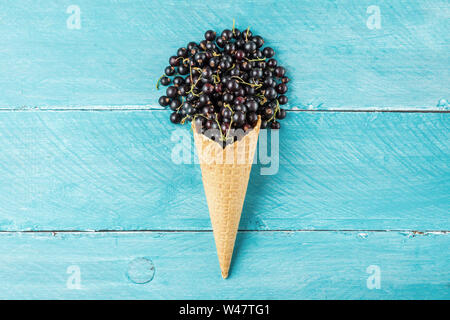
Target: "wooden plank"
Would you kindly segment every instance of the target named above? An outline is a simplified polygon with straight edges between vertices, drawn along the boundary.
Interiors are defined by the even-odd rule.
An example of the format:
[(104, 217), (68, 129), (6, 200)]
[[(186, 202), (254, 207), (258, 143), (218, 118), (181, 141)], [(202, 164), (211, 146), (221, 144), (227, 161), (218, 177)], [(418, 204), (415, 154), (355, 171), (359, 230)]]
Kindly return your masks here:
[[(395, 232), (370, 232), (366, 234), (355, 232), (255, 232), (239, 233), (231, 274), (227, 281), (221, 278), (211, 232), (137, 233), (54, 234), (0, 234), (0, 298), (19, 299), (92, 299), (281, 299), (449, 299), (450, 258), (448, 248), (450, 244), (449, 234), (412, 235)], [(375, 275), (373, 270), (379, 271), (379, 289), (368, 278)]]
[[(171, 133), (182, 132), (187, 138), (187, 148), (194, 146), (187, 127), (176, 127), (168, 123), (166, 111), (100, 112), (82, 112), (26, 111), (28, 112), (0, 112), (0, 230), (210, 230), (210, 223), (198, 165), (173, 163), (171, 155), (179, 141), (171, 140)], [(280, 132), (280, 166), (275, 175), (261, 175), (262, 169), (269, 167), (260, 163), (253, 168), (240, 229), (252, 230), (309, 229), (347, 230), (366, 229), (449, 230), (450, 147), (448, 114), (432, 113), (311, 113), (289, 113)]]
[[(68, 29), (67, 21), (75, 13), (69, 3), (28, 0), (3, 2), (0, 6), (0, 66), (1, 108), (72, 108), (147, 108), (157, 106), (156, 80), (160, 76), (169, 56), (189, 41), (201, 39), (205, 30), (231, 28), (234, 17), (239, 28), (251, 26), (254, 31), (266, 37), (267, 44), (275, 48), (280, 61), (285, 65), (292, 80), (289, 94), (292, 107), (320, 109), (448, 109), (450, 47), (449, 3), (445, 0), (421, 1), (354, 1), (279, 1), (265, 0), (244, 2), (236, 0), (225, 3), (214, 1), (194, 0), (182, 5), (176, 1), (119, 1), (106, 0), (92, 1), (80, 0), (75, 3), (80, 10), (80, 29)], [(377, 11), (373, 4), (379, 9), (381, 22), (379, 30), (371, 22)], [(70, 19), (69, 26), (78, 26)]]

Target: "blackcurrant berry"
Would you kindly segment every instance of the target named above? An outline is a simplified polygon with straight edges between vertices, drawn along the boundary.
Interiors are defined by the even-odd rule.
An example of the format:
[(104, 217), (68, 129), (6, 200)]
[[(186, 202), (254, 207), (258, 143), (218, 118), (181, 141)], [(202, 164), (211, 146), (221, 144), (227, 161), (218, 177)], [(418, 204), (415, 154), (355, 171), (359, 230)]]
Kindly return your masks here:
[(271, 47), (268, 47), (264, 48), (262, 52), (263, 54), (266, 58), (270, 58), (274, 56), (275, 52), (274, 51)]
[(229, 123), (225, 122), (226, 123), (222, 123), (221, 126), (221, 130), (223, 134), (226, 134), (229, 128)]
[(210, 120), (212, 122), (211, 125), (211, 129), (214, 130), (219, 130), (219, 126), (216, 121)]
[(198, 46), (197, 45), (195, 42), (189, 42), (186, 48), (187, 48), (188, 51), (190, 51), (194, 48)]
[(248, 96), (252, 96), (256, 93), (256, 89), (255, 88), (250, 86), (246, 86), (245, 88), (245, 92), (246, 92)]
[(264, 96), (270, 100), (275, 99), (277, 97), (277, 93), (275, 89), (271, 87), (265, 90)]
[(258, 109), (258, 103), (256, 101), (252, 100), (248, 100), (245, 104), (246, 104), (248, 111), (252, 113), (256, 112)]
[(181, 49), (180, 47), (177, 51), (177, 56), (179, 57), (183, 57), (183, 58), (187, 57), (187, 55), (188, 53), (186, 48), (182, 47)]
[(247, 114), (247, 119), (250, 124), (255, 125), (258, 120), (258, 117), (256, 113), (255, 112), (251, 112)]
[(215, 92), (220, 93), (222, 93), (223, 89), (222, 83), (217, 83), (215, 86)]
[(264, 71), (264, 76), (267, 77), (273, 77), (273, 75), (272, 71), (271, 71), (267, 69), (265, 70)]
[(262, 120), (261, 123), (260, 128), (262, 129), (266, 129), (268, 124), (266, 120)]
[(280, 109), (278, 112), (276, 117), (278, 118), (276, 119), (280, 119), (280, 120), (285, 118), (286, 116), (286, 110), (284, 109)]
[(170, 98), (169, 98), (166, 96), (161, 96), (159, 99), (159, 104), (164, 107), (168, 106), (171, 101)]
[(210, 114), (214, 113), (214, 107), (212, 106), (206, 106), (202, 108), (202, 114), (206, 116)]
[(203, 117), (200, 116), (196, 118), (194, 123), (195, 123), (196, 128), (203, 127), (205, 125), (206, 119)]
[(263, 84), (265, 88), (275, 87), (276, 86), (276, 82), (273, 78), (269, 77), (267, 77), (266, 79), (265, 77)]
[(181, 58), (180, 60), (179, 58), (175, 56), (171, 56), (169, 59), (169, 64), (174, 67), (177, 66), (179, 66)]
[(267, 66), (270, 68), (275, 68), (277, 65), (277, 60), (275, 59), (269, 59), (267, 62)]
[(218, 57), (214, 57), (209, 60), (209, 66), (213, 69), (217, 68), (220, 62), (220, 61)]
[(177, 95), (177, 88), (174, 86), (170, 86), (166, 89), (166, 93), (167, 97), (171, 98), (175, 98)]
[(178, 68), (178, 73), (181, 75), (185, 75), (189, 73), (189, 67), (184, 65), (180, 65)]
[(236, 47), (234, 43), (227, 43), (224, 47), (225, 52), (230, 53), (234, 53), (232, 52), (236, 51)]
[(274, 120), (271, 124), (271, 129), (275, 129), (276, 130), (280, 129), (281, 126), (279, 122), (275, 121)]
[(232, 117), (234, 125), (238, 128), (242, 127), (244, 125), (246, 118), (245, 114), (242, 112), (235, 112)]
[(193, 56), (200, 51), (200, 48), (196, 46), (197, 47), (192, 48), (190, 51), (191, 56)]
[(227, 69), (231, 68), (232, 64), (230, 61), (226, 60), (225, 61), (225, 66), (224, 71), (229, 70)]
[(206, 104), (210, 101), (209, 98), (209, 96), (205, 94), (204, 94), (199, 97), (198, 105), (201, 106), (205, 105)]
[(212, 120), (207, 120), (205, 123), (206, 130), (207, 128), (208, 130), (211, 129), (214, 122)]
[(202, 66), (206, 60), (206, 56), (205, 53), (201, 52), (195, 54), (194, 59), (200, 66)]
[(234, 96), (232, 94), (228, 93), (227, 93), (223, 95), (223, 102), (227, 103), (231, 103), (234, 99)]
[(263, 76), (263, 72), (261, 68), (255, 68), (250, 71), (250, 77), (256, 79), (262, 78)]
[(233, 39), (237, 39), (241, 36), (241, 32), (240, 30), (235, 28), (236, 29), (232, 30), (233, 35)]
[(239, 111), (245, 113), (247, 112), (247, 107), (243, 104), (238, 104), (234, 106), (234, 110), (237, 111)]
[(278, 98), (278, 101), (280, 105), (284, 105), (287, 104), (288, 100), (288, 98), (286, 96), (282, 95), (281, 94)]
[(264, 107), (263, 115), (265, 119), (269, 119), (273, 116), (274, 110), (272, 108), (268, 107), (266, 107), (265, 109)]
[(280, 66), (275, 68), (274, 73), (276, 77), (281, 78), (284, 76), (285, 72), (285, 68)]
[(252, 69), (250, 68), (252, 68), (250, 63), (246, 61), (242, 61), (240, 65), (240, 68), (244, 71), (248, 71)]
[(255, 42), (257, 46), (257, 48), (263, 47), (262, 46), (264, 45), (264, 41), (262, 37), (258, 36), (254, 36), (252, 39), (254, 43)]
[(196, 97), (193, 92), (190, 92), (186, 97), (186, 101), (191, 102), (193, 102), (196, 98)]
[(234, 100), (234, 105), (240, 105), (244, 103), (245, 102), (245, 98), (242, 96), (237, 96)]
[(242, 32), (242, 36), (246, 41), (251, 40), (253, 35), (251, 31), (248, 29), (247, 29)]
[(224, 107), (222, 107), (221, 112), (221, 116), (224, 118), (230, 119), (232, 115), (232, 111), (228, 108)]
[(246, 42), (244, 46), (244, 50), (247, 52), (254, 52), (257, 48), (257, 47), (256, 43), (252, 41), (247, 41), (249, 42)]
[(179, 87), (178, 88), (178, 95), (181, 96), (186, 96), (190, 89), (190, 86), (186, 84), (184, 85), (183, 85)]
[(237, 91), (239, 88), (239, 84), (236, 79), (231, 79), (231, 80), (227, 82), (227, 89), (231, 91), (232, 92)]
[(230, 72), (230, 76), (239, 76), (240, 74), (240, 70), (237, 68), (233, 68)]
[(217, 116), (215, 112), (213, 110), (213, 113), (208, 114), (207, 118), (210, 120), (214, 120), (214, 122), (217, 118)]
[[(206, 50), (211, 51), (217, 48), (216, 47), (216, 46), (214, 42), (212, 42), (208, 41), (205, 46), (206, 48)], [(209, 54), (209, 52), (205, 53), (208, 54)]]
[(237, 48), (243, 48), (245, 44), (245, 40), (241, 38), (238, 38), (235, 43)]
[(165, 77), (163, 77), (160, 79), (160, 83), (165, 86), (169, 85), (171, 81), (171, 79), (167, 77), (163, 76)]
[(187, 103), (184, 105), (184, 109), (187, 115), (193, 115), (195, 113), (195, 109), (191, 104), (187, 104)]
[(176, 111), (181, 104), (181, 101), (178, 99), (173, 99), (170, 103), (170, 109), (174, 111)]
[(213, 73), (210, 67), (205, 67), (202, 71), (202, 77), (205, 78), (209, 78), (211, 77)]
[(221, 60), (218, 66), (221, 70), (226, 70), (228, 65), (228, 61), (222, 60)]
[(206, 45), (207, 41), (206, 40), (202, 40), (199, 44), (199, 46), (202, 50), (206, 50)]
[(287, 85), (283, 83), (279, 83), (276, 87), (276, 91), (280, 94), (283, 94), (287, 92), (288, 90), (288, 89)]
[(233, 36), (233, 34), (231, 30), (227, 29), (226, 29), (222, 32), (221, 37), (222, 39), (226, 41), (232, 40), (231, 39)]
[(235, 95), (238, 96), (244, 97), (246, 95), (246, 91), (245, 90), (241, 85), (238, 90), (237, 90)]
[(215, 40), (216, 34), (216, 32), (212, 30), (209, 30), (205, 32), (205, 38), (207, 41), (211, 41)]
[(216, 43), (219, 48), (223, 48), (226, 42), (222, 37), (220, 37), (216, 39)]
[(205, 84), (204, 84), (202, 88), (202, 92), (205, 94), (209, 94), (213, 93), (214, 89), (214, 85), (210, 84), (212, 83), (207, 83)]
[(176, 124), (180, 123), (181, 119), (180, 114), (176, 113), (178, 112), (173, 112), (170, 116), (170, 120), (171, 122)]
[(178, 87), (184, 84), (184, 79), (182, 77), (178, 76), (176, 76), (173, 80), (173, 84)]
[(238, 61), (239, 61), (243, 60), (245, 56), (245, 52), (242, 50), (238, 50), (237, 52), (236, 50), (235, 56)]
[(175, 68), (171, 66), (167, 66), (165, 69), (165, 73), (167, 76), (171, 76), (175, 74)]
[(262, 52), (263, 51), (257, 50), (253, 53), (253, 57), (257, 59), (261, 59), (265, 58)]

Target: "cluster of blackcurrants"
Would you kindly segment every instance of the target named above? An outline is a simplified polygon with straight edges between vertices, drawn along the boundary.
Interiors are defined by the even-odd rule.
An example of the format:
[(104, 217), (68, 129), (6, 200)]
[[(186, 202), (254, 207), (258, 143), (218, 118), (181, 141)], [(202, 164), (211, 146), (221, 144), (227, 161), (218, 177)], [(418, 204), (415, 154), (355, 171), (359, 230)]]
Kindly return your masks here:
[(194, 121), (197, 129), (208, 136), (207, 132), (219, 132), (208, 135), (212, 139), (227, 144), (237, 139), (235, 135), (230, 139), (230, 131), (239, 129), (245, 133), (251, 130), (256, 124), (260, 115), (262, 128), (280, 129), (280, 124), (278, 120), (285, 119), (286, 111), (279, 106), (288, 103), (288, 99), (285, 95), (288, 89), (287, 84), (289, 80), (285, 75), (285, 68), (279, 65), (273, 57), (275, 53), (273, 49), (269, 47), (262, 48), (264, 41), (262, 37), (255, 35), (248, 29), (242, 32), (234, 27), (232, 30), (226, 29), (216, 38), (216, 32), (210, 30), (206, 31), (204, 40), (199, 43), (191, 42), (185, 47), (179, 48), (176, 56), (171, 56), (163, 76), (158, 81), (157, 88), (161, 84), (167, 86), (166, 95), (159, 97), (159, 104), (164, 107), (169, 107), (173, 111), (170, 116), (170, 121), (174, 123), (184, 123), (188, 121)]

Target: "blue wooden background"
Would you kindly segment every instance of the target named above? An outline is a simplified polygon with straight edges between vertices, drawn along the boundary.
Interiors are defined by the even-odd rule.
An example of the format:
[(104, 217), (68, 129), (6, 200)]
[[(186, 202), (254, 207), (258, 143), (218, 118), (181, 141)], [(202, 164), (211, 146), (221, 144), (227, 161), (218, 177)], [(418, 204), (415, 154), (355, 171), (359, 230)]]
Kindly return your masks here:
[[(449, 122), (450, 76), (450, 6), (448, 1), (347, 1), (149, 1), (139, 0), (7, 1), (0, 2), (0, 298), (140, 298), (160, 299), (174, 298), (366, 299), (393, 298), (450, 299), (450, 126)], [(168, 124), (168, 112), (159, 108), (155, 84), (176, 49), (191, 40), (200, 40), (205, 30), (230, 28), (234, 18), (239, 28), (249, 27), (266, 38), (291, 77), (289, 113), (280, 132), (279, 169), (275, 175), (261, 175), (262, 164), (253, 167), (230, 276), (226, 281), (221, 278), (198, 164), (177, 164), (172, 161), (174, 127)], [(373, 28), (373, 20), (379, 9), (380, 28)], [(79, 8), (79, 26), (72, 18)], [(193, 147), (187, 127), (188, 147)]]

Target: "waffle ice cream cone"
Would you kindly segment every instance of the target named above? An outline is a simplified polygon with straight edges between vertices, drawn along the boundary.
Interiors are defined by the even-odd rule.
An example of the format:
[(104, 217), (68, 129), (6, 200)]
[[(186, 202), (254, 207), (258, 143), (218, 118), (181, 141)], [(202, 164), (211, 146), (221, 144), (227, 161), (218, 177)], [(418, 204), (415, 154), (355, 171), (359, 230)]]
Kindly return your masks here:
[(229, 270), (244, 201), (253, 160), (257, 144), (261, 121), (259, 118), (257, 126), (241, 139), (223, 148), (218, 143), (213, 141), (197, 131), (192, 123), (195, 142), (200, 163), (203, 183), (208, 205), (218, 257), (222, 275), (224, 279), (228, 277)]

